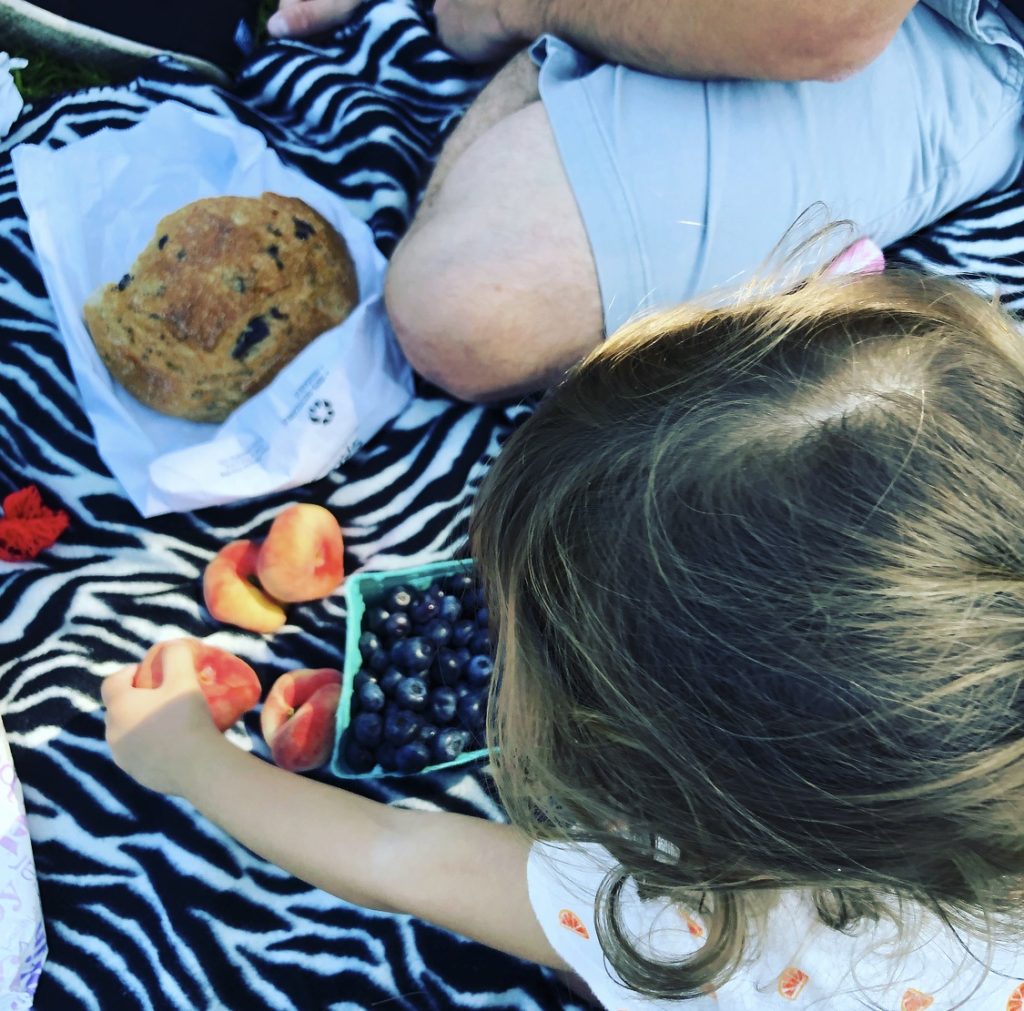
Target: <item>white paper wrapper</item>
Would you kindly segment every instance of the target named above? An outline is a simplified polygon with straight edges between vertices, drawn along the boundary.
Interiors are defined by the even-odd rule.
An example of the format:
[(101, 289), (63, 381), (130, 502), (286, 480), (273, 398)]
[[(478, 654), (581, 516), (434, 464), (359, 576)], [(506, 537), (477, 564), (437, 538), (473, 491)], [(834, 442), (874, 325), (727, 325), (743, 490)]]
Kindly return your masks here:
[(15, 85), (11, 70), (21, 69), (27, 66), (27, 61), (23, 59), (10, 57), (6, 52), (0, 52), (0, 138), (5, 136), (23, 108), (23, 100)]
[[(386, 262), (375, 246), (369, 229), (348, 210), (341, 199), (281, 162), (257, 130), (168, 102), (155, 107), (135, 128), (104, 131), (58, 150), (24, 144), (14, 150), (15, 173), (30, 232), (87, 413), (93, 425), (101, 455), (144, 517), (269, 494), (317, 479), (346, 458), (405, 407), (412, 394), (412, 377), (385, 316), (381, 295)], [(164, 416), (140, 404), (110, 376), (96, 352), (82, 318), (82, 306), (95, 289), (124, 275), (165, 215), (198, 198), (220, 195), (256, 196), (267, 190), (300, 198), (320, 212), (346, 240), (358, 272), (361, 303), (349, 318), (311, 343), (265, 389), (241, 406), (219, 427)]]
[(21, 1011), (32, 1007), (33, 997), (47, 952), (47, 947), (34, 865), (21, 791), (4, 728), (0, 722), (0, 1011)]

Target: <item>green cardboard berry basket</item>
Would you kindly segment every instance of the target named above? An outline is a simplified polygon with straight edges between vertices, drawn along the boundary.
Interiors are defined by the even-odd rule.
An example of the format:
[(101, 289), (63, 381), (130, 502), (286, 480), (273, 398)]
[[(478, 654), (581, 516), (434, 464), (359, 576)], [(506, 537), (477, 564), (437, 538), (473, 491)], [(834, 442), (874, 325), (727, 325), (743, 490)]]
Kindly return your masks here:
[[(359, 572), (347, 577), (344, 584), (344, 594), (347, 608), (345, 654), (342, 688), (336, 719), (334, 746), (329, 770), (340, 778), (361, 779), (411, 774), (394, 771), (387, 771), (379, 766), (367, 773), (353, 772), (343, 760), (343, 739), (350, 722), (354, 678), (362, 663), (358, 644), (366, 608), (380, 602), (390, 589), (403, 584), (420, 590), (425, 589), (436, 579), (472, 570), (472, 561), (446, 560), (421, 566), (387, 570)], [(422, 772), (427, 773), (468, 763), (487, 756), (487, 748), (466, 751), (454, 760), (425, 767)]]

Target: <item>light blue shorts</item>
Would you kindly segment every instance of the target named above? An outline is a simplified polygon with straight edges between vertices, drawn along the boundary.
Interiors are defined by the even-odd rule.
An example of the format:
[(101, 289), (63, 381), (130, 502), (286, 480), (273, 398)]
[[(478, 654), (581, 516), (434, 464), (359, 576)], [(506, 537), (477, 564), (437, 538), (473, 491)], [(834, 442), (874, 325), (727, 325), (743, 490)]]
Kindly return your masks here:
[[(733, 288), (752, 279), (803, 211), (823, 203), (816, 227), (831, 219), (852, 219), (858, 231), (883, 246), (934, 221), (962, 203), (1015, 180), (1024, 162), (1024, 61), (1018, 41), (985, 45), (918, 3), (884, 53), (863, 70), (843, 81), (783, 83), (739, 80), (675, 80), (596, 61), (554, 37), (544, 36), (533, 47), (541, 95), (591, 243), (609, 333), (635, 314), (718, 289)], [(851, 240), (850, 232), (835, 235), (837, 248)], [(1004, 33), (1006, 22), (988, 10)], [(786, 245), (806, 236), (789, 233)]]

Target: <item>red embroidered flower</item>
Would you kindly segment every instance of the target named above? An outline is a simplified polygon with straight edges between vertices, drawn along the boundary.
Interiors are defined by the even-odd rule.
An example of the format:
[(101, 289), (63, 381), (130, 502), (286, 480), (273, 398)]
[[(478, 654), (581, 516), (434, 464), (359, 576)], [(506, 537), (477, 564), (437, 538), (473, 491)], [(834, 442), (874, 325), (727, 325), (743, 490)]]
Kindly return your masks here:
[(43, 550), (51, 546), (69, 524), (69, 516), (62, 510), (53, 510), (44, 505), (38, 488), (33, 484), (7, 495), (3, 502), (3, 515), (0, 519), (0, 560), (13, 562), (24, 561), (34, 558)]

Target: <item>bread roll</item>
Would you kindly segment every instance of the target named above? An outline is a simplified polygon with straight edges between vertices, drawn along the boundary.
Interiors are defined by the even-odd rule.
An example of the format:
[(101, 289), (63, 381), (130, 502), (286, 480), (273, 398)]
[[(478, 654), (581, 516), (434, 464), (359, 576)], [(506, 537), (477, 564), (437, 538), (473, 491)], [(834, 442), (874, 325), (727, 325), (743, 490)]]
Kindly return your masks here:
[(343, 239), (323, 217), (299, 199), (266, 192), (258, 198), (226, 196), (197, 200), (161, 219), (154, 236), (122, 279), (97, 290), (84, 307), (85, 321), (98, 352), (111, 374), (138, 400), (163, 413), (201, 422), (219, 422), (264, 386), (311, 341), (346, 318), (359, 301), (356, 270)]

